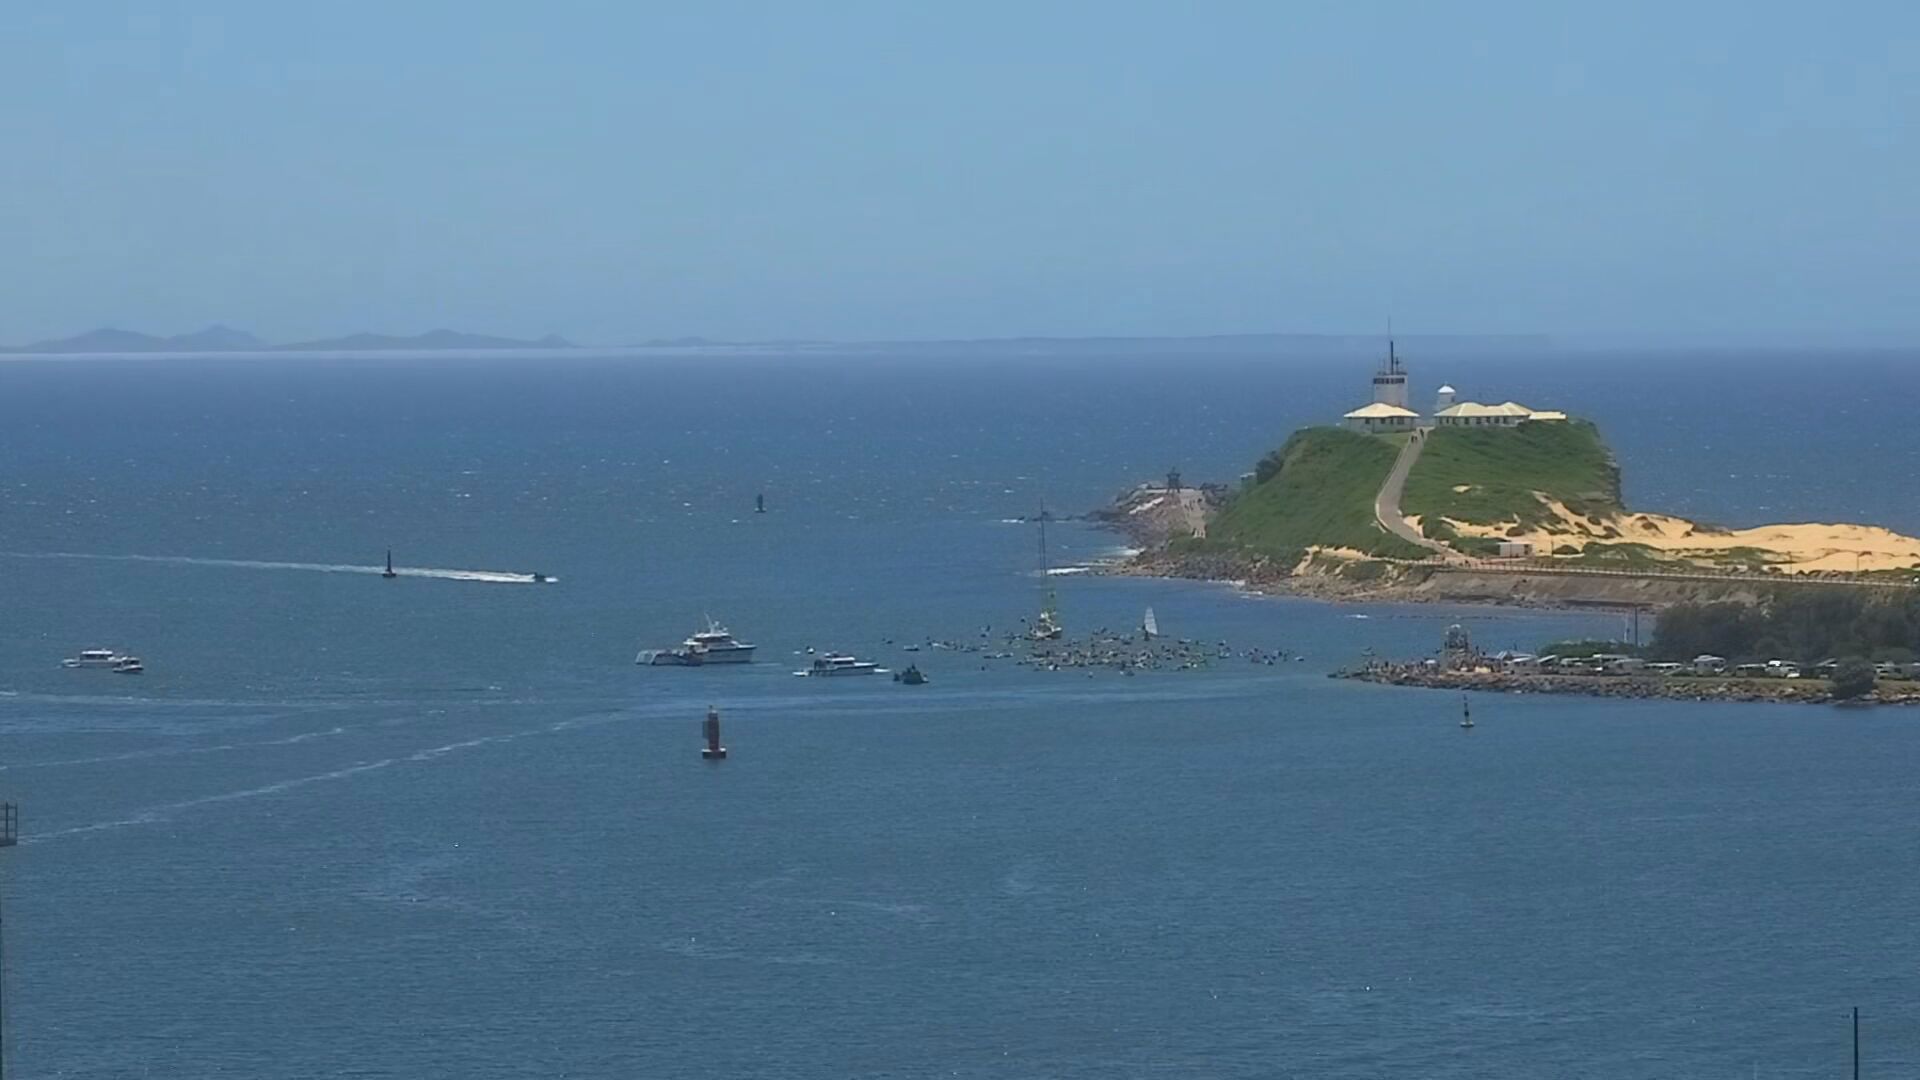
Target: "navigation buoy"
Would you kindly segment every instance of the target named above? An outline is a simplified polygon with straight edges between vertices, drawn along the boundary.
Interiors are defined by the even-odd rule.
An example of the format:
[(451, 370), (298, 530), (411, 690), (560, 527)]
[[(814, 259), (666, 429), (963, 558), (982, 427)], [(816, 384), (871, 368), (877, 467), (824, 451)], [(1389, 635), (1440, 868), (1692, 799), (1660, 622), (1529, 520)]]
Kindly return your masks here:
[(701, 752), (702, 758), (708, 760), (724, 760), (727, 756), (727, 749), (720, 744), (720, 716), (717, 708), (711, 705), (702, 726), (702, 730), (706, 745)]

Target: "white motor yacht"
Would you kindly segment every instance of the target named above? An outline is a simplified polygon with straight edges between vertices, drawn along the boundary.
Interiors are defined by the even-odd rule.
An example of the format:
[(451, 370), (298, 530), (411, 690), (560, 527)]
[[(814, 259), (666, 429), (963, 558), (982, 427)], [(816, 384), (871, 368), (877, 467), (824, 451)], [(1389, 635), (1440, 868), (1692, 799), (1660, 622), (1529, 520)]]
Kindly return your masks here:
[(859, 660), (852, 656), (841, 654), (827, 654), (815, 658), (809, 668), (793, 673), (798, 676), (834, 676), (867, 675), (887, 672), (876, 663)]
[(63, 666), (70, 668), (102, 668), (111, 669), (123, 658), (113, 649), (88, 649), (82, 651), (76, 656), (63, 660)]
[(739, 641), (723, 626), (709, 618), (707, 629), (693, 634), (677, 649), (645, 650), (636, 657), (636, 663), (654, 666), (702, 666), (710, 664), (750, 663), (757, 646)]

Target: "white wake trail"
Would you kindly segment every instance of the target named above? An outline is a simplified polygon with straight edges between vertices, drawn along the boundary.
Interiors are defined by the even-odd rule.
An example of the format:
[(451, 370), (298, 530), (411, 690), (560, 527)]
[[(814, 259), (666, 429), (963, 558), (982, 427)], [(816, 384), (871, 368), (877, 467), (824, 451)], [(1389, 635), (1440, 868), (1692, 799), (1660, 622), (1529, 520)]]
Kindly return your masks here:
[[(378, 565), (327, 564), (283, 561), (224, 559), (187, 556), (58, 552), (0, 552), (0, 557), (24, 559), (51, 559), (146, 563), (151, 564), (372, 575), (384, 574), (385, 566)], [(395, 566), (392, 571), (398, 578), (419, 578), (505, 584), (536, 584), (557, 582), (559, 578), (535, 573), (476, 569), (413, 567)]]
[(324, 772), (275, 782), (246, 789), (215, 794), (144, 808), (124, 817), (40, 833), (22, 837), (21, 842), (29, 844), (123, 828), (158, 824), (171, 820), (182, 812), (201, 807), (278, 794), (311, 785), (341, 780), (398, 765), (435, 762), (450, 755), (481, 747), (506, 743), (529, 737), (556, 733), (614, 722), (627, 717), (625, 713), (613, 712), (570, 718), (524, 729), (474, 737)]

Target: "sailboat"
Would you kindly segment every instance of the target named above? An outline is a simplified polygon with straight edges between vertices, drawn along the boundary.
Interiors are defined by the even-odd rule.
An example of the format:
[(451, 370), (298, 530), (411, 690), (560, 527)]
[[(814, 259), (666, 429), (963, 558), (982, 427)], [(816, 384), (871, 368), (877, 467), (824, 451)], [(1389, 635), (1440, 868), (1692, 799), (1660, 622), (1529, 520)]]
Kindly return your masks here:
[(1146, 640), (1151, 640), (1159, 636), (1156, 618), (1153, 610), (1150, 605), (1145, 611), (1142, 624), (1143, 635)]
[(1043, 507), (1039, 515), (1039, 567), (1044, 586), (1042, 606), (1039, 616), (1029, 632), (1033, 640), (1056, 640), (1063, 636), (1063, 629), (1058, 616), (1056, 595), (1050, 583), (1046, 527), (1051, 514)]
[(391, 549), (389, 548), (386, 553), (386, 561), (385, 568), (381, 576), (387, 579), (394, 579), (398, 576), (394, 568), (393, 563)]
[(1464, 729), (1470, 729), (1474, 727), (1474, 723), (1471, 716), (1469, 703), (1467, 698), (1464, 694), (1462, 697), (1462, 706), (1463, 712), (1460, 726)]

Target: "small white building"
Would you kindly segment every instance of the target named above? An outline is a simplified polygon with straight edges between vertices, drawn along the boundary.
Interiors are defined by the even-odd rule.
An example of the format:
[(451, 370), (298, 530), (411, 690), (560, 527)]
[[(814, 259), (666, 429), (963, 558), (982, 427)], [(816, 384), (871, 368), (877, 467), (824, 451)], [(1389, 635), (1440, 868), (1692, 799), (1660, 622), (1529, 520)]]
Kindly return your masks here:
[(1568, 418), (1564, 412), (1536, 410), (1512, 401), (1496, 405), (1488, 405), (1469, 401), (1452, 404), (1438, 411), (1435, 417), (1436, 424), (1442, 426), (1481, 427), (1513, 427), (1528, 421), (1564, 421)]
[(1420, 418), (1417, 413), (1404, 407), (1383, 402), (1375, 402), (1344, 414), (1344, 419), (1349, 429), (1368, 434), (1390, 434), (1398, 432), (1411, 432), (1418, 426)]

